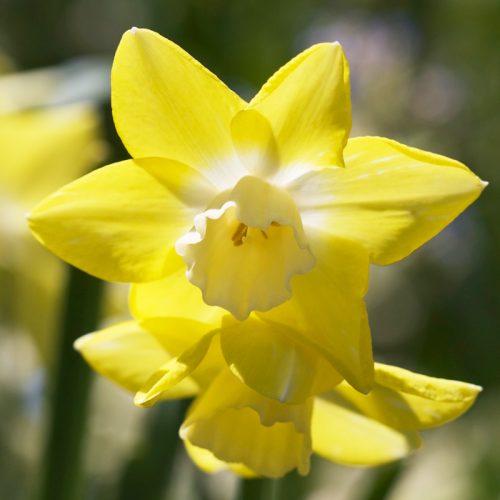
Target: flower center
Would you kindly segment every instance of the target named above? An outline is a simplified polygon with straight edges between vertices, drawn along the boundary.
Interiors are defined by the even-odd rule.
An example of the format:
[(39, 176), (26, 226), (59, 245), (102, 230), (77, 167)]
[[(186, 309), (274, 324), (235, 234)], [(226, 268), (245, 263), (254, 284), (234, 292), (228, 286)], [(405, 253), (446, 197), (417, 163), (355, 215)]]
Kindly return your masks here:
[(298, 211), (293, 201), (286, 191), (275, 187), (256, 177), (247, 176), (241, 179), (231, 191), (227, 193), (221, 208), (211, 208), (195, 217), (194, 229), (177, 241), (176, 249), (188, 266), (187, 276), (190, 281), (201, 289), (206, 304), (219, 306), (228, 310), (238, 319), (245, 319), (252, 310), (265, 311), (289, 299), (291, 295), (290, 282), (293, 275), (308, 272), (314, 266), (314, 258), (309, 250)]
[[(241, 246), (245, 242), (249, 230), (248, 226), (240, 222), (237, 227), (231, 239), (233, 242), (234, 246)], [(260, 234), (267, 240), (269, 238), (265, 230), (260, 229)], [(271, 225), (276, 227), (281, 225), (275, 221), (271, 221)], [(250, 228), (251, 231), (254, 228)]]

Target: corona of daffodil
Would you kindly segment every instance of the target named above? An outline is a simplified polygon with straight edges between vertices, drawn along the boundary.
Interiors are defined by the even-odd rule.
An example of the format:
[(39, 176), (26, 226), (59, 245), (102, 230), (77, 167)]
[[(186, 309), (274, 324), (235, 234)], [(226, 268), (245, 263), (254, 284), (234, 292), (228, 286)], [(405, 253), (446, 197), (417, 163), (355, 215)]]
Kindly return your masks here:
[[(172, 318), (155, 318), (138, 323), (126, 322), (80, 338), (75, 346), (95, 369), (123, 387), (136, 393), (136, 404), (149, 405), (157, 400), (192, 396), (202, 391), (191, 407), (179, 432), (193, 461), (208, 473), (227, 468), (243, 476), (279, 477), (296, 468), (302, 475), (308, 473), (310, 454), (314, 452), (327, 459), (341, 464), (373, 466), (401, 458), (420, 446), (419, 431), (441, 425), (461, 415), (471, 406), (480, 390), (478, 386), (461, 382), (429, 377), (388, 365), (376, 364), (374, 389), (367, 395), (360, 393), (347, 383), (326, 379), (329, 372), (302, 372), (302, 378), (313, 377), (322, 394), (293, 404), (284, 403), (255, 391), (244, 384), (225, 366), (220, 347), (225, 340), (215, 332), (205, 336), (200, 323)], [(275, 362), (285, 365), (290, 360), (277, 358)], [(208, 353), (205, 357), (200, 356), (200, 349)], [(270, 331), (262, 330), (261, 335), (268, 335)]]
[[(117, 131), (133, 159), (106, 166), (65, 187), (43, 201), (30, 214), (30, 226), (39, 240), (61, 258), (105, 280), (134, 282), (131, 305), (138, 318), (156, 316), (185, 316), (187, 299), (201, 292), (198, 309), (187, 311), (189, 317), (219, 324), (225, 310), (237, 320), (224, 319), (224, 330), (233, 334), (221, 339), (224, 355), (235, 373), (246, 382), (251, 362), (259, 363), (259, 348), (271, 353), (274, 344), (321, 364), (326, 360), (356, 389), (367, 392), (373, 384), (373, 362), (364, 302), (369, 262), (386, 265), (403, 258), (443, 229), (479, 195), (485, 184), (459, 162), (375, 136), (350, 139), (351, 113), (348, 66), (339, 43), (314, 44), (275, 73), (248, 104), (177, 45), (148, 30), (133, 28), (124, 35), (115, 56), (112, 72), (112, 108)], [(284, 316), (291, 310), (301, 337), (295, 340), (273, 328), (275, 315)], [(253, 312), (254, 321), (264, 321), (269, 335), (253, 335), (244, 320)], [(242, 353), (249, 342), (251, 346), (246, 357)], [(289, 400), (286, 390), (281, 400)]]

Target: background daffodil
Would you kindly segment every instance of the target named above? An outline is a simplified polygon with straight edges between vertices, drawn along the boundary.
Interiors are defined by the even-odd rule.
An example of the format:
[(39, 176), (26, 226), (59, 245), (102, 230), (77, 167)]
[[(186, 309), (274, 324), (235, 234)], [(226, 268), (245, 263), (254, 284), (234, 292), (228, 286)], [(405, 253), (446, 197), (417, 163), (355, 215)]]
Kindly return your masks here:
[[(105, 148), (100, 136), (100, 120), (95, 106), (89, 103), (78, 103), (62, 106), (33, 109), (4, 110), (0, 102), (0, 300), (1, 322), (33, 335), (44, 361), (52, 358), (54, 331), (58, 316), (64, 275), (62, 263), (33, 240), (26, 226), (25, 213), (36, 202), (59, 187), (85, 173), (101, 161), (105, 155)], [(21, 93), (30, 81), (28, 75), (18, 74), (17, 90)], [(6, 91), (2, 97), (7, 101), (11, 94)]]
[(116, 128), (133, 159), (104, 167), (67, 186), (41, 202), (30, 214), (30, 227), (41, 242), (65, 260), (104, 279), (144, 284), (148, 291), (132, 292), (140, 300), (168, 308), (169, 296), (145, 298), (162, 291), (161, 279), (178, 281), (177, 253), (182, 257), (188, 280), (200, 289), (205, 303), (228, 310), (240, 321), (254, 311), (268, 311), (288, 300), (289, 307), (299, 309), (304, 321), (334, 354), (335, 368), (357, 389), (368, 391), (374, 374), (364, 367), (372, 365), (364, 302), (368, 263), (388, 264), (403, 258), (442, 229), (479, 195), (485, 185), (461, 163), (377, 137), (348, 139), (351, 123), (348, 67), (340, 44), (317, 44), (303, 52), (275, 73), (248, 104), (178, 46), (151, 31), (133, 28), (123, 36), (114, 61), (112, 73), (112, 106)]
[[(226, 467), (241, 475), (279, 477), (296, 467), (302, 475), (308, 473), (310, 454), (314, 452), (334, 462), (351, 465), (377, 465), (403, 457), (420, 446), (419, 431), (441, 425), (461, 415), (472, 405), (481, 388), (472, 384), (429, 377), (388, 365), (376, 364), (374, 389), (367, 395), (362, 394), (347, 383), (333, 380), (330, 388), (323, 384), (321, 395), (305, 397), (301, 402), (285, 403), (256, 392), (244, 384), (225, 367), (218, 339), (210, 345), (214, 334), (202, 336), (205, 327), (198, 322), (164, 318), (147, 320), (140, 325), (128, 322), (80, 338), (75, 346), (96, 370), (128, 390), (136, 391), (136, 404), (149, 405), (158, 400), (198, 395), (183, 423), (180, 432), (190, 456), (205, 471), (213, 473)], [(210, 352), (202, 361), (200, 351)], [(323, 371), (321, 377), (329, 376)]]

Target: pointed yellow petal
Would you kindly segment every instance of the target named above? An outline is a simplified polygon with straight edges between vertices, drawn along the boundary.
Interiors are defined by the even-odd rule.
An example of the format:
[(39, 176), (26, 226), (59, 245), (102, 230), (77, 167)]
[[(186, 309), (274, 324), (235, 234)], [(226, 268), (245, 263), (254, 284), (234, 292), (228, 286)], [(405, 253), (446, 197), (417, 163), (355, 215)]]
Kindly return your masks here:
[(242, 464), (260, 476), (279, 477), (296, 467), (302, 475), (307, 473), (309, 466), (310, 447), (309, 428), (311, 401), (300, 405), (287, 405), (265, 398), (250, 390), (229, 372), (229, 370), (221, 373), (209, 388), (194, 404), (180, 430), (181, 437), (197, 447), (207, 449), (218, 459), (225, 462)]
[[(168, 361), (158, 368), (136, 394), (134, 399), (134, 403), (139, 406), (151, 406), (159, 400), (163, 398), (163, 395), (182, 382), (198, 367), (203, 360), (209, 349), (213, 338), (217, 331), (208, 333), (177, 357)], [(195, 329), (194, 335), (198, 336), (198, 326), (191, 322), (183, 322), (182, 327), (186, 336), (190, 335), (190, 327)], [(198, 387), (193, 380), (192, 386), (198, 389)], [(182, 324), (182, 319), (177, 321)]]
[(247, 467), (241, 464), (223, 462), (215, 457), (209, 450), (197, 447), (193, 445), (186, 439), (184, 443), (187, 453), (192, 460), (200, 469), (209, 474), (213, 474), (225, 470), (229, 470), (238, 475), (245, 478), (251, 478), (256, 477), (256, 474)]
[(279, 163), (278, 146), (271, 127), (268, 121), (259, 112), (254, 109), (243, 110), (236, 114), (231, 123), (231, 130), (234, 146), (242, 163), (250, 173), (259, 177), (269, 177), (278, 169)]
[(183, 204), (193, 208), (193, 213), (197, 213), (205, 208), (219, 193), (216, 187), (201, 173), (182, 163), (170, 160), (149, 158), (135, 159), (136, 164), (145, 170), (169, 191), (177, 196)]
[(167, 256), (166, 265), (168, 275), (161, 280), (143, 284), (135, 284), (131, 286), (130, 299), (130, 307), (134, 316), (139, 319), (163, 316), (173, 316), (187, 318), (210, 324), (214, 328), (220, 325), (220, 321), (223, 315), (228, 314), (225, 310), (218, 307), (206, 305), (203, 301), (200, 289), (189, 282), (186, 276), (186, 267), (181, 257), (172, 250)]
[(180, 355), (202, 339), (212, 329), (209, 324), (183, 317), (150, 317), (143, 319), (138, 322), (142, 328), (143, 328), (158, 341), (163, 348), (170, 356), (175, 357)]
[(362, 414), (394, 429), (405, 432), (425, 429), (441, 425), (458, 417), (470, 408), (481, 388), (477, 386), (462, 382), (430, 377), (418, 374), (397, 367), (376, 363), (375, 368), (375, 384), (373, 390), (367, 395), (361, 394), (344, 382), (335, 388), (335, 392), (351, 404)]
[[(75, 342), (75, 347), (92, 367), (96, 371), (126, 389), (134, 392), (140, 389), (157, 369), (169, 360), (169, 355), (162, 347), (160, 343), (136, 322), (128, 321), (82, 337)], [(166, 395), (171, 398), (177, 398), (192, 395), (197, 391), (187, 382), (177, 386)]]
[(451, 159), (402, 145), (384, 138), (370, 137), (350, 139), (345, 151), (346, 169), (326, 169), (306, 175), (289, 186), (301, 212), (305, 226), (313, 226), (344, 238), (360, 242), (369, 250), (372, 263), (385, 265), (402, 259), (438, 233), (479, 196), (485, 184), (462, 164)]
[(364, 415), (339, 397), (332, 396), (328, 399), (324, 398), (316, 398), (314, 402), (311, 431), (314, 452), (327, 459), (341, 464), (374, 466), (401, 458), (420, 446), (418, 434), (409, 432), (405, 433), (394, 429)]
[(116, 53), (112, 71), (112, 104), (114, 121), (120, 136), (132, 157), (157, 156), (174, 159), (204, 171), (209, 178), (220, 185), (227, 185), (234, 181), (240, 165), (233, 153), (230, 131), (230, 123), (233, 116), (246, 104), (210, 72), (174, 43), (149, 30), (133, 28), (124, 34)]
[(329, 391), (343, 379), (324, 358), (319, 352), (300, 341), (301, 334), (293, 329), (283, 325), (251, 317), (242, 323), (227, 318), (223, 323), (221, 334), (221, 347), (225, 358), (232, 371), (249, 387), (267, 397), (286, 403), (300, 403), (315, 394)]
[[(195, 211), (186, 204), (192, 197), (191, 183), (198, 185), (199, 175), (187, 166), (171, 161), (160, 159), (127, 160), (101, 168), (62, 188), (35, 207), (29, 216), (30, 226), (36, 237), (55, 254), (72, 264), (103, 279), (114, 281), (137, 282), (148, 281), (161, 278), (165, 273), (167, 253), (174, 243), (191, 225)], [(170, 182), (159, 182), (141, 166), (154, 168), (159, 166), (170, 170)]]
[(350, 93), (347, 62), (342, 49), (338, 43), (324, 43), (312, 47), (303, 52), (289, 62), (274, 75), (270, 79), (248, 106), (258, 111), (270, 122), (277, 139), (282, 168), (294, 170), (295, 175), (307, 167), (332, 165), (343, 166), (342, 152), (349, 134), (351, 123)]
[(287, 325), (299, 331), (310, 340), (323, 355), (348, 382), (362, 392), (368, 392), (371, 388), (373, 380), (373, 363), (370, 332), (363, 298), (368, 284), (368, 257), (366, 251), (360, 246), (354, 243), (339, 239), (318, 231), (309, 230), (307, 234), (317, 263), (311, 272), (301, 276), (295, 276), (292, 282), (292, 298), (287, 302), (265, 313), (259, 313), (260, 317)]
[(377, 363), (375, 367), (375, 379), (377, 385), (398, 395), (413, 415), (413, 422), (407, 422), (403, 419), (400, 425), (412, 428), (412, 424), (418, 429), (426, 429), (441, 425), (457, 418), (469, 409), (482, 389), (476, 385), (463, 382), (426, 376), (396, 367)]

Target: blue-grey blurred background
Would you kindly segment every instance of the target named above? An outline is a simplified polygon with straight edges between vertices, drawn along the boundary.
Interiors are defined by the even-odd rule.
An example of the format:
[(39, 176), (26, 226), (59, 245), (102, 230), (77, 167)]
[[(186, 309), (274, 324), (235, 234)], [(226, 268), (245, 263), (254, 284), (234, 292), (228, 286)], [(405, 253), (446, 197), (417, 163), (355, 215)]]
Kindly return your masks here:
[[(350, 63), (353, 107), (353, 135), (380, 135), (459, 159), (490, 184), (479, 200), (440, 235), (402, 262), (388, 268), (373, 268), (368, 300), (376, 359), (435, 376), (465, 380), (485, 387), (475, 407), (462, 420), (424, 435), (427, 446), (416, 455), (405, 460), (390, 488), (377, 489), (388, 470), (349, 469), (315, 460), (312, 475), (298, 487), (309, 500), (388, 498), (392, 500), (487, 500), (500, 498), (500, 187), (499, 151), (500, 139), (500, 3), (495, 0), (409, 0), (405, 1), (317, 0), (0, 0), (0, 122), (9, 113), (91, 101), (98, 114), (92, 141), (96, 150), (88, 169), (127, 156), (115, 134), (109, 110), (109, 71), (113, 54), (123, 32), (133, 26), (150, 28), (177, 42), (244, 97), (251, 97), (275, 70), (300, 51), (315, 42), (339, 40), (344, 47)], [(50, 369), (62, 292), (48, 292), (32, 277), (46, 261), (12, 259), (16, 239), (25, 229), (12, 230), (8, 223), (17, 203), (7, 184), (0, 191), (0, 257), (0, 498), (8, 500), (28, 499), (39, 470), (46, 426), (46, 374)], [(141, 498), (141, 486), (127, 473), (147, 452), (148, 411), (134, 408), (131, 397), (100, 378), (94, 381), (85, 450), (84, 498), (90, 500)], [(230, 499), (236, 490), (236, 480), (227, 474), (209, 478), (194, 470), (180, 450), (175, 454), (174, 477), (157, 498)], [(108, 290), (106, 322), (126, 314), (126, 291), (116, 288)], [(31, 180), (35, 184), (48, 173), (49, 165), (41, 164)], [(19, 136), (19, 150), (30, 147), (30, 140)], [(0, 170), (7, 167), (3, 145), (0, 149)]]

